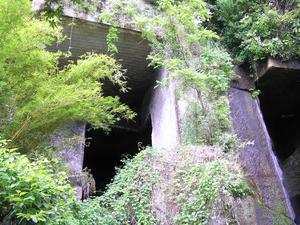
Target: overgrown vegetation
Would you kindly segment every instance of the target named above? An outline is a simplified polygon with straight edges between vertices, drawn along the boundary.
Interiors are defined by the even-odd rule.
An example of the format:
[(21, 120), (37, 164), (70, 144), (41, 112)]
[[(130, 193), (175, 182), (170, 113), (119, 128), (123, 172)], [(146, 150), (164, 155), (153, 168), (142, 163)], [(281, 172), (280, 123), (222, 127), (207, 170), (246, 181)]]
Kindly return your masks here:
[[(0, 178), (1, 222), (7, 222), (12, 221), (16, 222), (24, 221), (20, 224), (27, 224), (32, 222), (37, 224), (62, 225), (114, 224), (155, 224), (159, 221), (152, 207), (152, 196), (154, 188), (159, 179), (159, 172), (163, 172), (163, 168), (158, 168), (157, 164), (162, 158), (159, 152), (151, 148), (146, 148), (133, 158), (124, 160), (124, 166), (117, 170), (117, 174), (101, 196), (81, 202), (76, 199), (74, 191), (67, 181), (65, 173), (57, 171), (51, 162), (42, 157), (37, 161), (30, 161), (27, 157), (16, 152), (16, 149), (9, 149), (5, 141), (1, 141), (0, 156)], [(174, 187), (168, 195), (171, 202), (179, 208), (178, 214), (174, 220), (175, 224), (207, 224), (213, 210), (230, 215), (234, 198), (241, 197), (249, 193), (249, 189), (243, 180), (240, 168), (231, 155), (226, 156), (220, 149), (214, 149), (205, 147), (186, 147), (180, 150), (178, 159), (164, 162), (164, 166), (170, 166), (175, 163), (176, 167), (176, 176), (170, 181)], [(233, 220), (232, 216), (223, 218), (227, 220)]]
[(104, 55), (89, 54), (83, 57), (74, 64), (70, 63), (63, 71), (58, 69), (59, 58), (64, 56), (61, 52), (48, 52), (45, 47), (63, 39), (60, 26), (53, 27), (46, 21), (42, 19), (35, 19), (32, 14), (30, 2), (26, 0), (14, 1), (0, 0), (0, 33), (1, 37), (0, 46), (1, 50), (0, 57), (0, 71), (1, 75), (0, 90), (1, 94), (0, 101), (0, 117), (1, 125), (0, 132), (3, 137), (11, 140), (11, 144), (20, 146), (25, 151), (36, 149), (47, 141), (47, 137), (57, 128), (73, 121), (82, 121), (87, 122), (96, 127), (109, 130), (110, 125), (123, 118), (133, 119), (134, 114), (128, 107), (120, 102), (118, 97), (103, 96), (101, 80), (108, 79), (116, 85), (120, 86), (121, 91), (126, 91), (126, 82), (120, 65), (111, 57)]
[(133, 159), (128, 159), (123, 161), (124, 167), (119, 169), (115, 177), (105, 193), (99, 197), (82, 202), (76, 199), (75, 192), (67, 180), (67, 174), (56, 170), (53, 163), (44, 158), (33, 161), (30, 160), (24, 155), (17, 153), (17, 149), (11, 149), (7, 147), (7, 142), (2, 140), (0, 146), (0, 223), (7, 223), (11, 222), (25, 224), (70, 225), (90, 225), (109, 224), (113, 225), (122, 224), (155, 224), (156, 218), (152, 212), (151, 203), (151, 195), (153, 186), (157, 180), (157, 173), (151, 164), (156, 160), (156, 152), (152, 149), (145, 149)]
[(94, 0), (85, 1), (83, 0), (45, 0), (43, 4), (42, 5), (43, 8), (39, 10), (42, 10), (46, 20), (49, 22), (52, 27), (54, 27), (58, 25), (58, 21), (61, 17), (66, 6), (68, 7), (72, 7), (74, 11), (78, 12), (82, 12), (92, 14), (96, 14), (98, 10), (99, 11), (101, 10), (103, 2), (102, 1)]
[(214, 3), (216, 7), (214, 10), (214, 18), (217, 26), (217, 30), (220, 34), (226, 47), (230, 50), (238, 62), (248, 62), (252, 63), (264, 59), (269, 56), (286, 60), (295, 59), (299, 59), (300, 55), (300, 4), (298, 0), (284, 1), (277, 1), (259, 0), (251, 1), (243, 0), (239, 1), (231, 0), (215, 0)]
[(170, 196), (175, 202), (179, 210), (174, 220), (176, 224), (213, 224), (221, 221), (225, 224), (234, 224), (235, 219), (232, 210), (236, 198), (242, 198), (250, 193), (250, 190), (244, 179), (244, 177), (236, 156), (234, 152), (224, 153), (220, 148), (216, 148), (205, 146), (185, 147), (180, 150), (176, 167), (176, 175), (173, 182), (174, 186)]
[[(135, 114), (116, 97), (104, 97), (102, 91), (102, 80), (107, 79), (119, 86), (121, 91), (126, 91), (126, 81), (120, 66), (112, 56), (117, 52), (118, 31), (117, 26), (139, 29), (150, 43), (152, 51), (148, 58), (152, 66), (156, 68), (165, 67), (169, 72), (169, 78), (158, 83), (162, 86), (176, 79), (180, 98), (193, 93), (194, 99), (190, 99), (182, 129), (183, 144), (204, 145), (198, 149), (191, 146), (175, 149), (177, 158), (173, 161), (165, 161), (163, 166), (175, 166), (174, 177), (170, 180), (173, 189), (168, 195), (169, 201), (177, 207), (177, 213), (171, 224), (207, 224), (216, 218), (229, 224), (234, 222), (232, 211), (234, 200), (243, 197), (251, 192), (245, 182), (237, 158), (237, 138), (232, 134), (229, 110), (226, 96), (230, 81), (234, 77), (231, 57), (222, 46), (223, 43), (237, 61), (253, 63), (271, 56), (286, 59), (299, 58), (300, 46), (300, 20), (299, 1), (276, 1), (272, 4), (265, 0), (246, 1), (224, 0), (159, 0), (153, 5), (145, 5), (143, 1), (129, 1), (119, 0), (109, 1), (99, 17), (112, 25), (107, 38), (108, 50), (111, 56), (92, 54), (85, 55), (76, 63), (71, 63), (63, 69), (59, 69), (59, 59), (67, 56), (60, 52), (48, 52), (45, 47), (54, 43), (63, 41), (62, 29), (56, 17), (61, 14), (63, 6), (59, 0), (47, 0), (45, 17), (36, 18), (31, 11), (30, 0), (0, 0), (0, 134), (11, 142), (0, 141), (0, 222), (13, 222), (23, 224), (71, 225), (106, 224), (156, 224), (159, 220), (152, 206), (152, 197), (154, 188), (165, 171), (157, 166), (162, 158), (158, 152), (151, 148), (143, 150), (131, 160), (124, 160), (124, 167), (117, 170), (117, 174), (101, 196), (82, 202), (76, 200), (75, 194), (67, 179), (67, 175), (59, 170), (52, 161), (42, 157), (31, 160), (26, 156), (16, 152), (46, 151), (48, 147), (48, 136), (58, 128), (74, 121), (84, 121), (95, 127), (108, 130), (111, 125), (122, 118), (132, 119)], [(52, 3), (59, 4), (55, 11), (50, 10)], [(79, 5), (82, 0), (70, 0)], [(19, 146), (20, 150), (14, 149), (10, 146)]]
[(154, 162), (159, 159), (159, 153), (154, 149), (148, 147), (144, 150), (143, 150), (132, 159), (123, 161), (125, 166), (121, 169), (117, 169), (117, 174), (112, 181), (112, 183), (107, 186), (107, 190), (98, 199), (100, 202), (101, 211), (99, 216), (100, 220), (99, 224), (117, 225), (128, 224), (143, 224), (145, 225), (156, 224), (157, 219), (153, 212), (151, 201), (153, 188), (157, 181), (158, 174), (157, 170), (153, 167)]
[[(163, 67), (168, 68), (169, 74), (168, 80), (160, 81), (162, 85), (167, 83), (174, 79), (180, 81), (179, 88), (183, 91), (193, 88), (197, 94), (198, 101), (191, 103), (198, 106), (195, 112), (188, 111), (192, 114), (197, 114), (196, 124), (190, 123), (194, 130), (190, 130), (189, 121), (185, 121), (185, 126), (183, 136), (184, 142), (189, 144), (194, 143), (198, 143), (211, 145), (216, 144), (221, 140), (220, 135), (224, 135), (229, 136), (230, 130), (229, 110), (226, 100), (226, 93), (229, 87), (229, 83), (233, 76), (232, 65), (231, 58), (220, 45), (218, 35), (214, 32), (206, 28), (206, 24), (211, 17), (207, 2), (202, 0), (182, 1), (166, 0), (156, 1), (157, 6), (154, 10), (150, 8), (146, 8), (145, 12), (138, 8), (138, 4), (132, 1), (127, 2), (119, 0), (117, 1), (109, 2), (107, 9), (105, 8), (101, 18), (109, 22), (114, 25), (134, 27), (142, 31), (142, 33), (150, 43), (152, 50), (148, 58), (154, 68)], [(116, 51), (113, 44), (114, 39), (109, 38), (109, 45)], [(109, 37), (116, 35), (115, 30), (111, 30)], [(196, 136), (191, 137), (190, 132), (194, 132)], [(198, 133), (195, 129), (202, 130)]]
[(24, 155), (20, 155), (16, 150), (18, 149), (9, 149), (6, 142), (2, 140), (0, 144), (0, 223), (11, 222), (17, 224), (22, 221), (25, 221), (21, 224), (28, 222), (39, 224), (80, 224), (75, 222), (75, 217), (74, 212), (76, 208), (76, 199), (74, 190), (68, 182), (66, 174), (62, 172), (57, 171), (51, 166), (51, 162), (46, 159), (41, 158), (36, 161), (31, 161)]

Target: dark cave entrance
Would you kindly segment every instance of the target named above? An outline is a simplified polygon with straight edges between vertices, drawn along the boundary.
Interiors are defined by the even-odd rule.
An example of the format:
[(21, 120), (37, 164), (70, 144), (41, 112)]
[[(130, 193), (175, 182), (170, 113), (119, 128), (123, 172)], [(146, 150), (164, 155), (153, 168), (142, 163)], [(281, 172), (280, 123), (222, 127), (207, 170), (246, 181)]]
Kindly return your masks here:
[(297, 224), (300, 224), (300, 71), (291, 69), (272, 68), (258, 80), (257, 87), (261, 92), (260, 96), (259, 96), (261, 108), (267, 128), (273, 143), (273, 149), (277, 157), (283, 172), (283, 176), (284, 184), (289, 194), (290, 200), (296, 216)]
[(131, 157), (137, 154), (139, 150), (139, 146), (151, 146), (151, 131), (152, 133), (151, 121), (149, 118), (147, 122), (143, 128), (138, 130), (126, 127), (120, 126), (113, 127), (111, 131), (107, 133), (99, 129), (92, 129), (88, 127), (86, 133), (86, 143), (84, 159), (84, 168), (87, 167), (90, 171), (95, 179), (96, 185), (97, 194), (101, 193), (101, 191), (105, 190), (106, 185), (111, 181), (115, 174), (115, 167), (121, 166), (121, 159), (125, 156)]

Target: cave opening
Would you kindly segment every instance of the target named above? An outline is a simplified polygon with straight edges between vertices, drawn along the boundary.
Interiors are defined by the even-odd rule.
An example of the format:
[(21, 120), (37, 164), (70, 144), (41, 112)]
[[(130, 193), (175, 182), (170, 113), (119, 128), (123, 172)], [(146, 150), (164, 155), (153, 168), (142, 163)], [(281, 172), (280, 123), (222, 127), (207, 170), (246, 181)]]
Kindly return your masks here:
[(115, 168), (122, 166), (121, 161), (125, 156), (131, 158), (139, 152), (141, 146), (151, 146), (151, 136), (152, 130), (151, 123), (151, 119), (148, 119), (144, 126), (139, 129), (134, 129), (129, 127), (123, 126), (114, 126), (109, 133), (104, 131), (100, 129), (93, 129), (87, 125), (86, 134), (86, 144), (84, 158), (84, 168), (88, 168), (90, 172), (93, 176), (95, 181), (96, 187), (96, 195), (100, 194), (101, 192), (105, 190), (106, 185), (111, 182), (112, 178), (115, 176), (116, 172)]
[(270, 68), (257, 82), (257, 87), (261, 92), (259, 96), (260, 104), (266, 126), (273, 143), (273, 150), (278, 159), (280, 165), (283, 172), (283, 179), (285, 187), (287, 191), (293, 208), (295, 213), (297, 224), (300, 224), (300, 71), (298, 70), (279, 68)]

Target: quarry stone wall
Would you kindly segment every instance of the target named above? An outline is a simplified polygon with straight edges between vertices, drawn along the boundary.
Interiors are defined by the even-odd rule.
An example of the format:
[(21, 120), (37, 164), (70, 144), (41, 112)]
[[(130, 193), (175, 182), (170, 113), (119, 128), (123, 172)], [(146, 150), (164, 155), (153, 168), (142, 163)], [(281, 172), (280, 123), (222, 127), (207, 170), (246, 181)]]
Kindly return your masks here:
[(62, 159), (65, 162), (67, 162), (69, 177), (71, 183), (74, 187), (77, 193), (78, 198), (81, 199), (82, 195), (82, 184), (81, 179), (83, 168), (84, 149), (85, 141), (85, 134), (86, 124), (82, 122), (74, 122), (59, 129), (52, 135), (51, 139), (51, 143), (58, 151), (58, 157)]
[[(251, 90), (255, 88), (255, 82), (249, 79), (249, 72), (242, 67), (236, 67), (235, 71), (239, 78), (233, 81), (228, 95), (234, 132), (243, 141), (247, 144), (240, 150), (240, 157), (246, 176), (256, 195), (236, 202), (234, 212), (240, 225), (270, 225), (275, 223), (274, 212), (278, 212), (284, 215), (294, 224), (294, 215), (287, 192), (283, 184), (283, 174), (272, 148), (272, 142), (270, 138), (263, 119), (258, 99), (252, 97)], [(185, 112), (189, 107), (188, 98), (197, 98), (192, 91), (182, 98), (177, 95), (177, 85), (174, 80), (166, 85), (155, 87), (148, 91), (146, 103), (142, 105), (143, 119), (151, 116), (152, 130), (152, 147), (165, 150), (165, 160), (169, 162), (176, 156), (172, 150), (181, 143), (181, 131)], [(83, 167), (85, 136), (86, 123), (74, 122), (55, 132), (52, 138), (52, 144), (59, 149), (59, 155), (69, 165), (70, 179), (76, 189), (79, 199), (82, 195), (81, 174)], [(153, 70), (148, 68), (146, 58), (150, 50), (146, 42), (141, 44), (139, 34), (125, 31), (121, 35), (120, 51), (120, 58), (125, 58), (124, 65), (129, 68), (129, 82), (133, 87), (140, 88), (134, 93), (122, 99), (136, 99), (149, 85), (152, 81), (148, 78), (153, 74)], [(72, 48), (76, 51), (74, 57), (89, 50), (95, 50), (99, 52), (105, 52), (105, 37), (107, 33), (108, 27), (102, 24), (98, 24), (94, 27), (92, 23), (95, 19), (86, 15), (74, 15), (72, 11), (65, 11), (68, 15), (86, 20), (90, 22), (78, 21), (83, 25), (87, 25), (88, 35), (81, 33), (85, 29), (66, 27), (66, 32), (73, 34)], [(164, 193), (157, 186), (153, 198), (153, 204), (162, 215), (167, 213), (170, 208), (167, 203), (163, 202)], [(294, 168), (299, 156), (294, 154), (286, 162), (284, 166), (286, 173)], [(259, 74), (263, 74), (271, 66), (275, 66), (274, 61), (268, 61), (266, 65), (258, 65)], [(167, 69), (161, 69), (158, 73), (157, 80), (164, 80), (168, 75)], [(168, 168), (161, 178), (166, 181), (172, 174), (172, 168)], [(33, 0), (34, 9), (39, 9), (43, 1), (39, 0)], [(60, 47), (67, 48), (70, 43), (66, 42)], [(292, 177), (287, 176), (287, 181), (294, 182)], [(90, 37), (91, 41), (85, 43), (84, 39)], [(79, 45), (83, 45), (86, 47), (84, 52)], [(98, 42), (94, 41), (99, 36)], [(170, 212), (174, 214), (172, 207)]]
[(248, 180), (254, 189), (258, 198), (254, 201), (255, 207), (255, 224), (265, 225), (266, 224), (275, 224), (274, 212), (277, 211), (287, 216), (293, 225), (294, 215), (287, 193), (283, 184), (283, 180), (282, 171), (272, 149), (272, 143), (265, 125), (260, 108), (258, 99), (252, 97), (250, 90), (255, 86), (254, 82), (249, 79), (249, 73), (241, 67), (236, 67), (236, 73), (240, 78), (234, 81), (229, 92), (229, 99), (232, 119), (234, 131), (242, 141), (248, 143), (240, 152), (240, 158)]
[[(152, 95), (149, 107), (149, 112), (151, 116), (152, 126), (152, 146), (156, 148), (165, 149), (172, 149), (180, 143), (180, 137), (177, 111), (176, 86), (174, 82), (170, 82), (170, 84), (164, 86), (160, 86), (152, 89)], [(158, 80), (162, 80), (167, 78), (168, 73), (166, 69), (162, 69), (159, 74)]]

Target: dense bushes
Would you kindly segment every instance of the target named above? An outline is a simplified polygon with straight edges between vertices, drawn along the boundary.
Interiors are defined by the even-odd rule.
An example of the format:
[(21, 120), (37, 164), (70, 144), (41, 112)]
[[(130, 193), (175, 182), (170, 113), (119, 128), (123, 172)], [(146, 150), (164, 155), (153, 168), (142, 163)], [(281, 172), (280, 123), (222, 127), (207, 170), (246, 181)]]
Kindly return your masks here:
[(0, 223), (7, 223), (12, 221), (15, 223), (57, 225), (98, 225), (100, 224), (111, 225), (131, 223), (142, 224), (155, 224), (155, 218), (152, 212), (151, 205), (151, 195), (153, 186), (156, 180), (157, 175), (152, 165), (155, 154), (154, 150), (149, 149), (144, 150), (133, 159), (124, 161), (124, 167), (118, 170), (117, 174), (105, 193), (99, 197), (82, 202), (77, 200), (73, 189), (68, 182), (66, 173), (56, 171), (51, 162), (44, 158), (33, 161), (29, 160), (26, 156), (16, 152), (16, 149), (8, 149), (6, 141), (0, 141)]
[(220, 148), (205, 146), (184, 146), (179, 152), (175, 169), (176, 173), (175, 177), (172, 182), (173, 187), (169, 195), (178, 208), (178, 212), (174, 218), (175, 224), (196, 224), (201, 225), (212, 224), (216, 224), (221, 221), (225, 224), (235, 224), (235, 217), (233, 213), (234, 201), (238, 198), (242, 198), (250, 194), (250, 189), (246, 182), (241, 168), (237, 160), (237, 155), (233, 152), (228, 152), (224, 153)]
[[(48, 160), (42, 159), (35, 161), (30, 161), (27, 157), (16, 152), (16, 149), (9, 149), (6, 142), (2, 140), (0, 144), (0, 222), (17, 221), (24, 221), (40, 224), (71, 224), (70, 222), (75, 219), (73, 210), (76, 209), (76, 199), (74, 190), (67, 181), (67, 177), (65, 173), (56, 171)], [(71, 223), (75, 224), (79, 223)]]
[(230, 0), (216, 0), (215, 19), (218, 28), (217, 29), (223, 39), (223, 42), (227, 48), (231, 51), (236, 58), (238, 62), (253, 62), (264, 59), (268, 56), (279, 58), (286, 60), (300, 58), (300, 12), (299, 1), (295, 0), (289, 1), (274, 1), (258, 0), (252, 1), (242, 0), (238, 1)]
[(112, 181), (107, 187), (107, 190), (98, 199), (100, 202), (101, 209), (100, 218), (100, 224), (114, 225), (131, 224), (143, 224), (145, 225), (156, 224), (157, 219), (153, 213), (151, 202), (153, 188), (157, 181), (158, 174), (153, 165), (159, 159), (159, 155), (155, 149), (147, 148), (143, 150), (132, 159), (123, 161), (124, 167), (117, 170), (117, 174)]
[[(122, 118), (131, 119), (136, 115), (125, 105), (120, 102), (118, 97), (104, 96), (101, 82), (105, 79), (120, 87), (120, 91), (126, 92), (126, 82), (123, 71), (115, 59), (107, 55), (89, 54), (84, 56), (75, 63), (70, 62), (68, 66), (62, 69), (58, 66), (60, 58), (69, 56), (60, 52), (49, 52), (46, 47), (56, 42), (60, 42), (64, 40), (59, 22), (51, 19), (52, 23), (42, 17), (36, 18), (31, 9), (31, 2), (27, 0), (0, 0), (0, 94), (0, 135), (12, 141), (1, 141), (0, 150), (0, 223), (13, 223), (59, 225), (68, 225), (99, 224), (99, 207), (94, 207), (96, 200), (92, 200), (82, 203), (77, 200), (73, 189), (68, 182), (66, 173), (62, 172), (55, 166), (60, 164), (51, 162), (39, 156), (49, 150), (49, 136), (58, 128), (74, 121), (82, 121), (90, 123), (94, 127), (109, 130), (111, 125)], [(29, 153), (38, 152), (33, 159), (19, 153), (19, 151)], [(18, 146), (18, 149), (12, 149), (11, 146)]]

